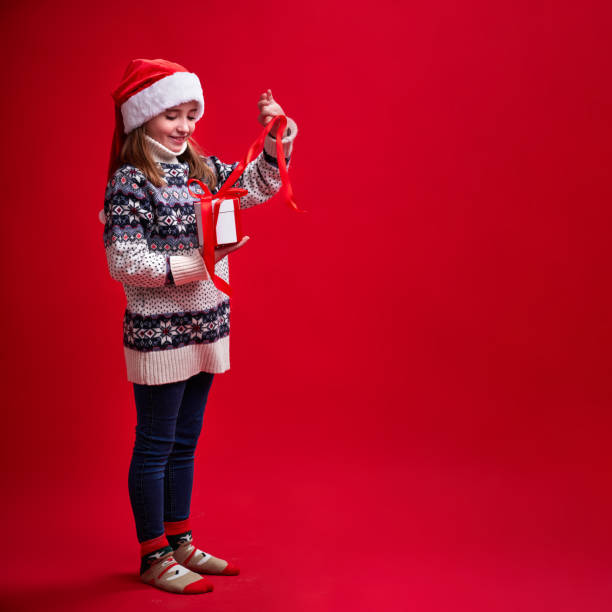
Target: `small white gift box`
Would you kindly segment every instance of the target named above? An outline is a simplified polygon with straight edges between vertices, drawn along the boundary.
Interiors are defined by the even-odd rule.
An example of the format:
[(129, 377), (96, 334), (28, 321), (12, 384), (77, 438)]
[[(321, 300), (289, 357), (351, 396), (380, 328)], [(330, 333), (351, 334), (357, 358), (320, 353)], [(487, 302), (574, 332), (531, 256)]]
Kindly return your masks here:
[[(239, 197), (232, 199), (212, 200), (213, 210), (217, 216), (216, 231), (216, 246), (222, 246), (239, 242), (243, 238), (240, 221)], [(196, 203), (195, 210), (197, 221), (198, 236), (200, 245), (204, 244), (203, 227), (201, 208)]]
[(217, 246), (219, 246), (237, 243), (242, 237), (240, 225), (239, 204), (239, 198), (234, 199), (213, 200), (213, 207), (215, 207), (215, 214), (218, 215), (216, 226), (216, 238)]

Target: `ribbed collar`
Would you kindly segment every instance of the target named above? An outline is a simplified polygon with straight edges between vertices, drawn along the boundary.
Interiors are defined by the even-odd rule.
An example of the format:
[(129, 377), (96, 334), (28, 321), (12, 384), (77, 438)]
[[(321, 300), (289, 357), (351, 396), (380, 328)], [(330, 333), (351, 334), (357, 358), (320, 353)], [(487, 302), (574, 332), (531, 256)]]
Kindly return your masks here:
[(173, 152), (151, 137), (145, 134), (145, 139), (149, 145), (149, 149), (155, 162), (176, 164), (180, 163), (176, 156), (183, 154), (187, 147), (187, 142), (185, 141), (180, 152)]

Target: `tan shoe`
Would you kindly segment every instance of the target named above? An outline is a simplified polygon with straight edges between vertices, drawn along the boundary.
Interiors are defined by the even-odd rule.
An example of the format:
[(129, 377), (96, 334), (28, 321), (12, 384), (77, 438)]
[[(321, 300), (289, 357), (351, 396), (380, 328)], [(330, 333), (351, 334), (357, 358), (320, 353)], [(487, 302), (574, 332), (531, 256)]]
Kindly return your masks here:
[(169, 592), (188, 594), (206, 593), (213, 590), (213, 584), (205, 578), (185, 567), (177, 562), (171, 551), (161, 557), (152, 564), (140, 577), (143, 582)]
[(175, 558), (181, 565), (198, 574), (219, 575), (238, 575), (240, 572), (239, 568), (230, 562), (215, 557), (195, 547), (190, 539), (181, 543), (177, 549), (173, 553)]

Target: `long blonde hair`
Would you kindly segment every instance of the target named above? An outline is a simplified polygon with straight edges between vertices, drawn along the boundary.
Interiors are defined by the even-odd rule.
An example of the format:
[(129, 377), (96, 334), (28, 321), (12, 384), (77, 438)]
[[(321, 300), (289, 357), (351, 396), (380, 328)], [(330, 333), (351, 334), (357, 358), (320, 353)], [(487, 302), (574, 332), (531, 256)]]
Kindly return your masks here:
[[(141, 170), (148, 180), (158, 188), (166, 185), (164, 174), (151, 155), (145, 139), (144, 125), (135, 129), (127, 135), (120, 154), (120, 161), (131, 165)], [(189, 166), (189, 178), (196, 178), (206, 183), (211, 191), (216, 185), (217, 181), (214, 171), (208, 166), (204, 160), (206, 156), (201, 148), (193, 138), (189, 138), (185, 152), (177, 157), (181, 162), (186, 162)]]

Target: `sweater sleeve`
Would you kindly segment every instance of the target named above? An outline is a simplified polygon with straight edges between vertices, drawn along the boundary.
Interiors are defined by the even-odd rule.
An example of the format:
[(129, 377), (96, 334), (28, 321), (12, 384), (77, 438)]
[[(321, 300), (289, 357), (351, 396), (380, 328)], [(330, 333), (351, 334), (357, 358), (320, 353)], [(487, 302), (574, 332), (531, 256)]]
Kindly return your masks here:
[[(264, 150), (253, 160), (247, 165), (241, 177), (236, 181), (235, 186), (247, 189), (249, 193), (241, 199), (241, 209), (245, 209), (265, 202), (279, 191), (282, 183), (278, 166), (276, 147), (276, 139), (267, 136), (264, 143)], [(288, 118), (287, 127), (287, 133), (282, 140), (283, 149), (287, 166), (289, 166), (294, 140), (297, 134), (297, 125), (292, 119)], [(238, 163), (226, 164), (213, 156), (208, 159), (214, 167), (219, 182), (215, 191), (221, 187)]]
[(209, 278), (201, 256), (197, 251), (190, 255), (168, 256), (164, 253), (156, 251), (154, 243), (149, 241), (151, 230), (155, 223), (154, 213), (150, 198), (154, 190), (146, 178), (139, 170), (129, 166), (124, 166), (118, 170), (108, 183), (104, 207), (105, 224), (104, 233), (104, 242), (109, 270), (111, 277), (127, 285), (150, 287), (164, 286), (170, 283), (178, 285), (197, 280), (204, 280)]

